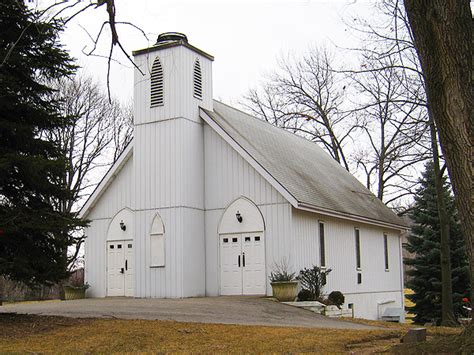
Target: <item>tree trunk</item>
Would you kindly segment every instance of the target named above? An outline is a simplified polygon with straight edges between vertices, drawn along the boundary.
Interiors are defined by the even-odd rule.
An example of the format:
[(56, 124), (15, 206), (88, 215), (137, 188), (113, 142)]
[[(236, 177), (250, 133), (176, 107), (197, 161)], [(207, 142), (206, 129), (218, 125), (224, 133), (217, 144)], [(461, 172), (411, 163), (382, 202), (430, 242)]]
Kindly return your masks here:
[(429, 107), (439, 132), (440, 142), (451, 180), (461, 221), (471, 272), (471, 306), (474, 299), (473, 275), (474, 271), (474, 246), (473, 199), (472, 190), (474, 181), (472, 160), (473, 162), (472, 107), (473, 102), (472, 95), (472, 17), (469, 0), (405, 0), (405, 5), (418, 54), (423, 71)]
[(442, 290), (441, 295), (442, 308), (441, 319), (441, 325), (446, 326), (453, 326), (457, 324), (453, 311), (452, 276), (451, 270), (450, 245), (450, 231), (448, 214), (447, 214), (445, 197), (443, 185), (443, 175), (440, 170), (440, 166), (438, 148), (438, 142), (436, 128), (434, 123), (430, 118), (430, 127), (432, 151), (434, 171), (434, 175), (439, 222), (440, 230), (440, 251), (441, 273), (441, 286)]
[(0, 276), (0, 305), (1, 307), (4, 300), (3, 297), (4, 299), (4, 277)]

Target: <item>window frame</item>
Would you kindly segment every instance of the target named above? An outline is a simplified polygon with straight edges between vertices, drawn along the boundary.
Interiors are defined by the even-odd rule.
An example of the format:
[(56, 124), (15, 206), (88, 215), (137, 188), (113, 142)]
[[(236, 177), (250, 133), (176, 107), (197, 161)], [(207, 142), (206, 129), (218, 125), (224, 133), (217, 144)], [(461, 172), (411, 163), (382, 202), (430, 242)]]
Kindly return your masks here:
[(163, 66), (159, 57), (157, 56), (154, 60), (152, 66), (150, 76), (150, 108), (160, 107), (164, 106), (164, 71)]
[(193, 97), (197, 99), (202, 101), (203, 99), (203, 77), (201, 64), (199, 58), (196, 58), (193, 65)]
[(164, 223), (159, 213), (157, 213), (153, 216), (150, 229), (148, 234), (149, 248), (149, 268), (162, 268), (166, 266), (166, 245), (165, 228)]
[(325, 225), (324, 221), (319, 220), (321, 221), (318, 221), (318, 226), (319, 244), (319, 248), (320, 268), (322, 269), (326, 269), (327, 264), (326, 263), (326, 255), (325, 234)]
[[(150, 268), (161, 268), (165, 267), (166, 263), (166, 251), (165, 238), (164, 233), (150, 233)], [(153, 238), (157, 238), (157, 242), (161, 242), (162, 250), (159, 252), (162, 253), (162, 260), (158, 262), (154, 262), (153, 252), (155, 248), (153, 245)], [(161, 258), (161, 254), (160, 256), (157, 256), (157, 258)]]
[(384, 247), (384, 263), (385, 271), (389, 272), (388, 271), (390, 270), (389, 265), (389, 259), (388, 240), (388, 235), (387, 233), (383, 233)]
[(362, 270), (361, 263), (361, 250), (360, 233), (360, 229), (358, 228), (354, 228), (355, 242), (356, 262), (356, 270), (360, 271)]

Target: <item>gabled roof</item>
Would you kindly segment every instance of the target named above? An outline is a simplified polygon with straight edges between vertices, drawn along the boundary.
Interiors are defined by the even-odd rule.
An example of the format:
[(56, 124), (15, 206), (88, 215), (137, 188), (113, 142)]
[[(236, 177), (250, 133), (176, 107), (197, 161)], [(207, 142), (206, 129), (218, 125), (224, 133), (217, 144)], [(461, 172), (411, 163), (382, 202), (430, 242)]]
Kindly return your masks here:
[(328, 215), (332, 215), (393, 227), (400, 227), (405, 228), (405, 222), (400, 218), (339, 164), (316, 144), (298, 136), (217, 101), (214, 101), (214, 111), (201, 109), (201, 117), (209, 124), (226, 140), (241, 149), (248, 158), (254, 159), (253, 163), (259, 165), (272, 178), (270, 182), (281, 192), (285, 195), (290, 195), (289, 201), (294, 207), (313, 211)]
[[(279, 128), (220, 102), (214, 100), (214, 111), (201, 109), (201, 117), (251, 164), (261, 174), (296, 208), (368, 223), (402, 229), (407, 229), (406, 223), (390, 209), (316, 144), (294, 134)], [(85, 219), (97, 201), (133, 154), (133, 140), (132, 140), (95, 189), (82, 208), (78, 215)]]

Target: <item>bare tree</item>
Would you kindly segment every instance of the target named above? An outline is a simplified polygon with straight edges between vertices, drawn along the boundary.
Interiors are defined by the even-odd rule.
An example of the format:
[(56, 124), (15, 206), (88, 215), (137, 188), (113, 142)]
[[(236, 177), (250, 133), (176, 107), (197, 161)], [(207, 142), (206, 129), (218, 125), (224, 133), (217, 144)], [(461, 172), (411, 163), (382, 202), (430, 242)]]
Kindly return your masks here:
[[(21, 1), (32, 10), (37, 21), (44, 21), (55, 22), (65, 28), (67, 24), (75, 19), (79, 16), (90, 12), (95, 9), (103, 9), (108, 17), (102, 22), (97, 33), (90, 33), (87, 28), (82, 27), (91, 41), (89, 49), (84, 48), (83, 53), (88, 56), (104, 57), (107, 61), (107, 74), (106, 74), (108, 98), (111, 102), (110, 82), (111, 62), (121, 62), (114, 57), (114, 52), (118, 47), (118, 50), (126, 59), (133, 66), (143, 75), (145, 74), (135, 63), (123, 45), (119, 36), (118, 26), (125, 26), (130, 27), (136, 30), (148, 41), (149, 39), (146, 33), (138, 26), (128, 21), (117, 21), (115, 0), (92, 0), (88, 1), (78, 0), (45, 0), (40, 8), (37, 1), (29, 0), (18, 0)], [(6, 49), (6, 55), (0, 59), (0, 67), (4, 65), (10, 59), (22, 37), (26, 34), (28, 28), (24, 28), (19, 37), (9, 43)], [(98, 47), (99, 41), (108, 34), (110, 35), (109, 47), (107, 53), (100, 53)], [(28, 26), (34, 25), (34, 21)]]
[[(77, 210), (81, 201), (88, 196), (96, 185), (97, 177), (103, 174), (108, 167), (116, 160), (127, 144), (131, 141), (133, 134), (133, 126), (131, 108), (120, 104), (117, 100), (109, 101), (107, 94), (89, 77), (77, 76), (73, 79), (64, 79), (55, 84), (58, 91), (55, 95), (55, 99), (60, 101), (62, 113), (66, 119), (72, 120), (72, 124), (63, 129), (53, 130), (44, 132), (48, 139), (55, 142), (61, 147), (67, 166), (67, 171), (63, 179), (63, 186), (69, 193), (69, 197), (61, 201), (52, 201), (60, 211), (73, 212)], [(69, 259), (71, 265), (76, 259), (85, 237), (77, 233), (70, 237), (75, 239), (76, 248)]]
[(352, 132), (358, 126), (350, 123), (351, 116), (342, 108), (345, 95), (345, 87), (342, 76), (338, 75), (331, 66), (335, 57), (325, 48), (312, 48), (308, 54), (299, 59), (288, 57), (280, 60), (278, 71), (268, 77), (262, 89), (251, 90), (244, 98), (242, 104), (246, 109), (259, 118), (303, 136), (322, 145), (331, 156), (345, 168), (349, 171), (349, 163), (345, 147), (346, 143), (349, 139)]
[[(381, 20), (377, 25), (363, 20), (358, 20), (352, 28), (367, 36), (366, 48), (360, 49), (369, 57), (373, 59), (383, 59), (384, 63), (375, 68), (364, 68), (363, 72), (369, 72), (373, 71), (380, 73), (391, 67), (400, 71), (402, 78), (404, 97), (397, 101), (402, 105), (407, 105), (419, 103), (421, 110), (425, 110), (426, 125), (430, 127), (429, 132), (428, 148), (435, 167), (435, 183), (438, 195), (437, 202), (438, 213), (440, 222), (441, 250), (441, 257), (440, 261), (442, 274), (442, 325), (451, 325), (455, 324), (453, 312), (451, 268), (449, 259), (450, 253), (450, 239), (449, 222), (446, 217), (447, 213), (442, 195), (443, 173), (446, 166), (441, 166), (443, 158), (438, 152), (437, 125), (428, 117), (432, 117), (432, 108), (427, 99), (425, 78), (415, 45), (413, 33), (410, 26), (410, 22), (402, 1), (396, 0), (384, 0), (377, 5)], [(393, 60), (387, 62), (388, 57)]]
[(407, 99), (405, 87), (406, 83), (406, 78), (401, 69), (396, 66), (395, 58), (374, 59), (369, 56), (362, 64), (363, 72), (351, 75), (352, 85), (357, 91), (353, 112), (360, 116), (359, 124), (363, 134), (355, 150), (354, 159), (358, 168), (362, 168), (366, 178), (366, 186), (376, 194), (378, 198), (388, 204), (399, 202), (401, 198), (412, 195), (418, 182), (416, 174), (416, 167), (430, 156), (426, 107), (416, 99), (412, 98)]

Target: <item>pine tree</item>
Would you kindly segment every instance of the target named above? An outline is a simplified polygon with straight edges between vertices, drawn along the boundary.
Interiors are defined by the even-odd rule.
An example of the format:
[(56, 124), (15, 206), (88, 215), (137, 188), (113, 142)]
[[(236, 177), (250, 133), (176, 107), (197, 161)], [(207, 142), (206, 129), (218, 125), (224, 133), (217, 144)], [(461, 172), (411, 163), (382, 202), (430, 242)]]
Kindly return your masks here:
[(67, 249), (73, 242), (72, 231), (84, 224), (71, 213), (61, 213), (53, 207), (55, 201), (67, 199), (68, 191), (64, 189), (65, 163), (60, 149), (55, 143), (45, 140), (43, 133), (52, 129), (69, 125), (68, 119), (59, 115), (58, 104), (52, 98), (53, 90), (47, 85), (48, 81), (72, 74), (76, 68), (70, 56), (60, 45), (58, 37), (62, 27), (61, 21), (43, 22), (38, 14), (29, 10), (22, 1), (3, 0), (0, 4), (0, 208), (0, 275), (32, 285), (57, 282), (67, 276)]
[[(405, 260), (406, 264), (413, 267), (407, 272), (409, 279), (406, 285), (414, 291), (413, 295), (408, 296), (416, 305), (407, 309), (415, 315), (415, 322), (422, 323), (441, 320), (441, 275), (440, 252), (440, 230), (437, 206), (433, 164), (429, 163), (425, 168), (421, 181), (421, 185), (415, 197), (415, 204), (410, 216), (414, 223), (408, 241), (405, 246), (408, 251), (415, 254), (414, 258)], [(462, 307), (462, 297), (469, 297), (470, 288), (469, 281), (469, 269), (464, 240), (461, 232), (460, 225), (454, 203), (454, 199), (449, 189), (446, 179), (444, 179), (444, 196), (450, 221), (450, 240), (453, 296), (454, 315), (463, 314)]]

